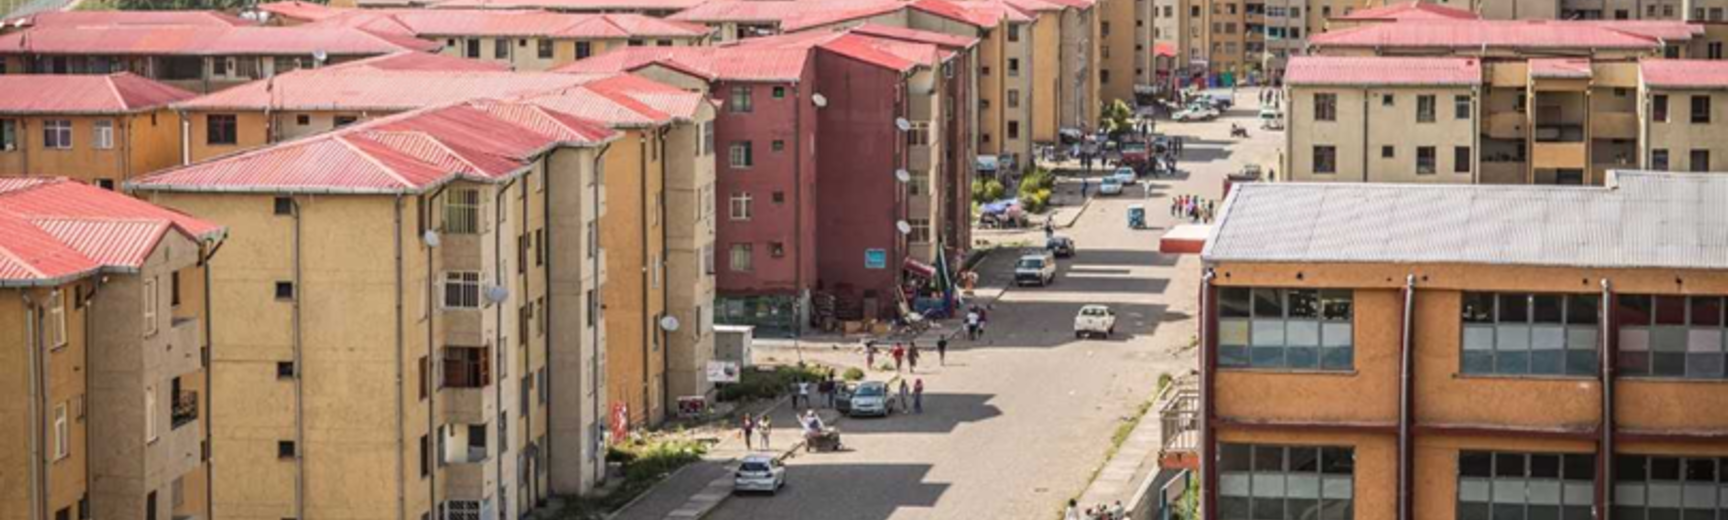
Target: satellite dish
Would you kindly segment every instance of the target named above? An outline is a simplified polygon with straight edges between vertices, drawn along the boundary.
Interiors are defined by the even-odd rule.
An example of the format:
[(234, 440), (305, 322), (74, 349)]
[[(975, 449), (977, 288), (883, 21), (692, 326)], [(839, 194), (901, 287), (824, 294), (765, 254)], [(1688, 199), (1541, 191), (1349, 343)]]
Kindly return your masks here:
[(811, 98), (814, 105), (819, 108), (826, 107), (827, 105), (827, 101), (826, 97), (819, 93), (813, 93)]
[(901, 131), (909, 131), (911, 128), (911, 123), (904, 118), (898, 117), (895, 120), (895, 124), (897, 128)]
[(437, 232), (433, 230), (427, 230), (423, 235), (423, 240), (426, 245), (433, 248), (439, 247), (441, 240)]
[(660, 328), (668, 332), (674, 332), (678, 330), (680, 326), (679, 320), (673, 316), (668, 315), (662, 317), (659, 321)]
[(910, 233), (912, 229), (909, 223), (903, 220), (897, 221), (896, 226), (898, 230), (901, 234), (905, 235)]
[(508, 299), (509, 295), (509, 289), (502, 286), (491, 286), (487, 288), (486, 296), (489, 302), (494, 303), (501, 303)]
[(324, 63), (329, 58), (326, 52), (320, 49), (320, 50), (314, 50), (313, 57), (316, 63)]
[(895, 172), (895, 177), (898, 181), (902, 183), (906, 183), (910, 181), (910, 175), (908, 171), (904, 169), (897, 169)]

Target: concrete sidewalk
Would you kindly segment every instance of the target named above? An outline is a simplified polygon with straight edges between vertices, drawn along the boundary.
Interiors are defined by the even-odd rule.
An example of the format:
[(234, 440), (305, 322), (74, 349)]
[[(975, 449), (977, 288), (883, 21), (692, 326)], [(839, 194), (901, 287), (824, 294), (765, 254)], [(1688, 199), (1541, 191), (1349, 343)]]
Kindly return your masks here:
[(1130, 511), (1138, 510), (1138, 505), (1132, 503), (1141, 488), (1145, 486), (1148, 479), (1154, 478), (1160, 469), (1158, 457), (1162, 426), (1158, 411), (1155, 407), (1141, 417), (1129, 436), (1099, 471), (1097, 475), (1078, 499), (1081, 506), (1106, 505), (1119, 502)]

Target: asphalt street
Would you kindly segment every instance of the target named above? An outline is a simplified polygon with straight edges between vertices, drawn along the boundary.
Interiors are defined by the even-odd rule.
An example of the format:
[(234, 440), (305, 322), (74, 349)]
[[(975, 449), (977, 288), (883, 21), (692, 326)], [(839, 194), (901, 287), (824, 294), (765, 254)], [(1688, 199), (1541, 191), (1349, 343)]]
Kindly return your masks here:
[[(1169, 214), (1169, 196), (1194, 195), (1220, 200), (1224, 175), (1252, 162), (1271, 167), (1284, 134), (1259, 130), (1254, 89), (1238, 93), (1238, 107), (1216, 122), (1158, 124), (1158, 132), (1188, 137), (1179, 178), (1154, 180), (1150, 195), (1135, 187), (1118, 196), (1095, 199), (1071, 229), (1061, 231), (1077, 240), (1080, 253), (1062, 261), (1057, 281), (1049, 287), (1013, 288), (994, 304), (986, 337), (978, 342), (955, 341), (945, 366), (937, 366), (933, 351), (910, 377), (925, 380), (925, 413), (874, 419), (850, 419), (841, 423), (848, 452), (799, 455), (789, 460), (789, 485), (776, 496), (735, 496), (707, 517), (715, 519), (1049, 519), (1082, 490), (1104, 460), (1117, 424), (1154, 393), (1160, 373), (1180, 374), (1195, 369), (1196, 352), (1188, 347), (1195, 332), (1195, 305), (1200, 269), (1198, 257), (1158, 255), (1157, 238), (1175, 222)], [(1118, 314), (1117, 335), (1106, 339), (1077, 340), (1072, 331), (1073, 316), (1083, 304), (1109, 304)], [(1006, 276), (1014, 255), (997, 253), (988, 259), (982, 271), (990, 281)], [(1126, 226), (1127, 207), (1135, 202), (1147, 205), (1151, 229), (1132, 230)], [(991, 230), (979, 236), (996, 243), (1042, 239), (1042, 231), (1011, 233)], [(801, 355), (860, 365), (859, 355), (843, 350), (811, 349)], [(1247, 141), (1228, 137), (1231, 121), (1251, 128)], [(788, 359), (785, 349), (761, 349), (757, 355)]]

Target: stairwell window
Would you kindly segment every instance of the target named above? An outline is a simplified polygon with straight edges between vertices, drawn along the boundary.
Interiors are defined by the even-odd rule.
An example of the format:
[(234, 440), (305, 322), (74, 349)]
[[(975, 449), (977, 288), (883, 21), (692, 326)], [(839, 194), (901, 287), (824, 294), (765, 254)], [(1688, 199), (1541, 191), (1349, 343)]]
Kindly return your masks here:
[(67, 345), (67, 324), (64, 299), (62, 291), (53, 291), (46, 304), (47, 322), (45, 329), (47, 343), (50, 349), (57, 349)]
[(732, 113), (749, 113), (753, 111), (752, 89), (748, 86), (735, 86), (731, 88), (731, 94), (729, 102), (729, 108)]
[(728, 160), (729, 166), (736, 169), (749, 168), (753, 166), (753, 151), (752, 142), (748, 141), (739, 141), (731, 144), (729, 148), (729, 155)]
[(480, 309), (480, 273), (472, 271), (445, 272), (444, 291), (444, 307), (448, 309)]
[(440, 365), (443, 370), (440, 388), (482, 388), (490, 383), (490, 361), (485, 348), (467, 347), (445, 347)]
[(1338, 519), (1353, 518), (1354, 452), (1353, 447), (1226, 444), (1219, 445), (1219, 519), (1224, 520), (1303, 518)]
[(1598, 372), (1597, 352), (1600, 297), (1593, 295), (1572, 295), (1517, 293), (1465, 293), (1462, 302), (1462, 336), (1461, 372), (1467, 374), (1592, 376)]
[(159, 290), (157, 277), (143, 279), (143, 290), (141, 306), (143, 313), (143, 332), (146, 337), (153, 336), (157, 331), (159, 308)]
[(915, 219), (908, 219), (911, 230), (908, 236), (908, 242), (915, 244), (928, 244), (931, 240), (930, 219)]
[(748, 272), (753, 270), (753, 253), (751, 244), (733, 244), (730, 251), (729, 264), (731, 270), (737, 272)]
[(453, 188), (446, 194), (444, 217), (444, 232), (452, 234), (473, 234), (479, 232), (480, 212), (480, 191), (472, 188)]
[(70, 454), (70, 448), (69, 403), (60, 403), (55, 406), (53, 420), (54, 444), (53, 459), (57, 461), (67, 458)]
[(1353, 293), (1346, 289), (1326, 290), (1229, 287), (1219, 290), (1219, 364), (1224, 367), (1305, 370), (1347, 371), (1353, 369)]

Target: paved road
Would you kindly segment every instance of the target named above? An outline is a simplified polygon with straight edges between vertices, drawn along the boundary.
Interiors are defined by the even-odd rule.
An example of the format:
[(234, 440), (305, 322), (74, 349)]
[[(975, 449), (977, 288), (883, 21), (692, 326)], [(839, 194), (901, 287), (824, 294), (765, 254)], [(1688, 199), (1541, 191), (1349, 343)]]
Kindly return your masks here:
[[(857, 520), (961, 518), (1046, 519), (1056, 516), (1062, 504), (1084, 489), (1095, 469), (1101, 465), (1117, 423), (1154, 392), (1159, 373), (1183, 373), (1195, 368), (1194, 351), (1185, 349), (1193, 336), (1199, 258), (1157, 255), (1157, 238), (1170, 223), (1167, 197), (1175, 193), (1220, 198), (1223, 175), (1247, 161), (1273, 164), (1283, 134), (1258, 131), (1254, 91), (1243, 90), (1230, 119), (1209, 123), (1161, 124), (1159, 130), (1190, 136), (1182, 165), (1190, 173), (1182, 179), (1154, 183), (1152, 199), (1143, 201), (1138, 187), (1119, 197), (1097, 199), (1067, 233), (1078, 241), (1080, 254), (1063, 263), (1057, 282), (1049, 288), (1010, 289), (995, 305), (987, 338), (975, 343), (961, 341), (951, 348), (947, 367), (934, 367), (935, 356), (928, 356), (915, 376), (926, 383), (925, 414), (848, 420), (841, 424), (849, 452), (797, 456), (789, 462), (789, 485), (777, 496), (734, 497), (708, 517), (716, 519), (810, 519)], [(1110, 304), (1119, 314), (1118, 335), (1103, 340), (1075, 340), (1071, 320), (1080, 306), (1090, 303)], [(1128, 204), (1146, 202), (1154, 230), (1129, 230), (1124, 223)], [(861, 364), (859, 356), (849, 351), (807, 348), (804, 356)], [(987, 279), (1003, 276), (1011, 255), (993, 255), (985, 268)], [(1229, 120), (1253, 127), (1251, 142), (1241, 143), (1228, 138)], [(757, 355), (786, 360), (794, 354), (781, 349), (762, 349)], [(1004, 242), (1015, 238), (998, 234), (990, 239)]]

